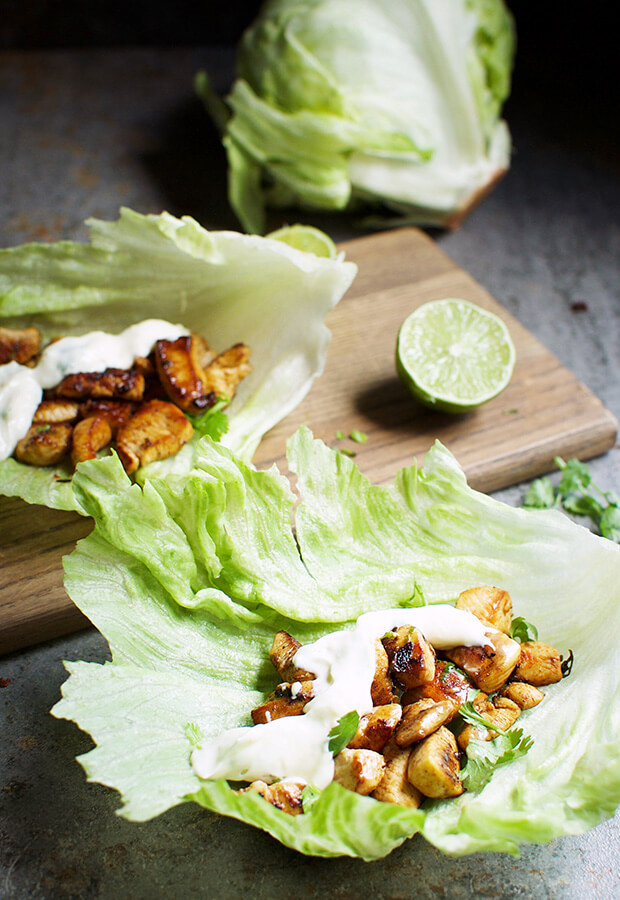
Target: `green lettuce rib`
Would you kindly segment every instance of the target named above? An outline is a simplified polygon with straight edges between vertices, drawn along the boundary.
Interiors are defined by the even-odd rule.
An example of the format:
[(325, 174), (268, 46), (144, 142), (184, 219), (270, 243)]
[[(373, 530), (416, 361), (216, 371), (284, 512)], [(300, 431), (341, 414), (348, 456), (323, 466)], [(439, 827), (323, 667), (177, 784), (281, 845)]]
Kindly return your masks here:
[[(620, 651), (616, 636), (620, 627), (620, 548), (580, 527), (556, 511), (516, 510), (471, 489), (453, 456), (437, 442), (422, 464), (404, 468), (387, 487), (372, 486), (350, 459), (330, 449), (303, 427), (288, 442), (289, 467), (296, 473), (300, 499), (292, 535), (290, 520), (293, 493), (276, 469), (261, 473), (208, 438), (201, 440), (189, 479), (156, 480), (130, 489), (115, 457), (83, 464), (74, 481), (79, 502), (94, 519), (95, 529), (65, 561), (65, 584), (71, 598), (109, 640), (112, 663), (68, 663), (70, 674), (53, 715), (73, 720), (92, 735), (97, 747), (79, 759), (90, 778), (118, 789), (125, 818), (142, 821), (186, 800), (260, 827), (286, 845), (309, 855), (380, 858), (417, 832), (446, 853), (460, 855), (483, 850), (518, 853), (519, 845), (582, 832), (611, 816), (620, 801)], [(420, 587), (427, 601), (449, 600), (465, 587), (491, 582), (510, 590), (516, 613), (537, 624), (541, 638), (576, 658), (571, 677), (546, 688), (543, 704), (523, 714), (519, 724), (534, 742), (527, 755), (497, 769), (484, 789), (452, 800), (427, 802), (422, 810), (406, 809), (361, 797), (332, 784), (303, 816), (290, 817), (256, 796), (235, 794), (224, 782), (202, 782), (192, 773), (188, 732), (208, 736), (248, 721), (248, 712), (278, 681), (267, 657), (275, 631), (284, 628), (304, 643), (352, 621), (363, 611), (415, 602)]]

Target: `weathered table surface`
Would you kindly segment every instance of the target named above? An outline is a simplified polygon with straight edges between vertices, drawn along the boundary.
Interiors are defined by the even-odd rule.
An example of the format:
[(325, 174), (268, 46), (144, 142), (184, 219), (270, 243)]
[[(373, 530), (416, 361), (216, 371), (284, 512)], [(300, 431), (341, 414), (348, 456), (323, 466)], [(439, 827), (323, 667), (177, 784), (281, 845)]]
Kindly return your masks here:
[[(307, 859), (285, 849), (260, 832), (189, 806), (172, 810), (155, 821), (138, 826), (115, 817), (116, 796), (104, 787), (87, 784), (74, 756), (89, 749), (90, 740), (71, 725), (48, 715), (65, 677), (62, 659), (105, 660), (106, 644), (96, 632), (89, 630), (0, 659), (1, 760), (0, 827), (0, 896), (9, 898), (62, 897), (99, 898), (234, 897), (249, 889), (255, 897), (348, 897), (362, 892), (379, 897), (613, 897), (620, 893), (618, 817), (585, 835), (524, 848), (521, 858), (480, 854), (459, 860), (448, 859), (416, 838), (378, 862)], [(84, 238), (83, 220), (91, 215), (114, 218), (121, 204), (143, 211), (193, 215), (208, 228), (238, 227), (225, 203), (225, 167), (219, 144), (191, 91), (192, 75), (205, 65), (224, 88), (230, 75), (230, 53), (205, 49), (165, 50), (117, 50), (0, 54), (0, 247), (37, 239)], [(551, 104), (541, 113), (526, 92), (516, 92), (507, 111), (517, 148), (511, 173), (455, 234), (433, 234), (444, 251), (478, 281), (616, 415), (620, 416), (620, 321), (617, 213), (620, 201), (618, 152), (592, 108), (580, 108), (578, 124)], [(620, 455), (617, 448), (590, 463), (597, 483), (620, 492)], [(355, 236), (347, 220), (317, 220), (339, 240)], [(495, 494), (515, 506), (522, 500), (524, 484)]]

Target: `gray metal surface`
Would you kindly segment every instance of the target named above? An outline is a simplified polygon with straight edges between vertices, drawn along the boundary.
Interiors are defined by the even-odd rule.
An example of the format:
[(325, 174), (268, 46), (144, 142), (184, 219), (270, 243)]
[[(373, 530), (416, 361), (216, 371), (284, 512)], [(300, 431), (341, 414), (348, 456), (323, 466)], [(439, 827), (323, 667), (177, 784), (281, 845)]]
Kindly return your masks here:
[[(256, 898), (292, 897), (463, 898), (609, 898), (620, 896), (618, 817), (583, 835), (524, 848), (520, 857), (478, 854), (459, 860), (447, 858), (419, 839), (412, 839), (379, 862), (307, 859), (284, 848), (259, 831), (190, 806), (180, 807), (147, 824), (128, 823), (114, 815), (118, 801), (114, 791), (87, 782), (75, 756), (90, 749), (91, 740), (72, 725), (49, 716), (65, 676), (62, 659), (105, 660), (106, 643), (92, 630), (0, 659), (0, 898), (235, 898), (248, 890)], [(146, 212), (190, 213), (208, 228), (238, 227), (225, 201), (225, 164), (218, 141), (192, 93), (192, 75), (204, 64), (224, 89), (230, 74), (230, 53), (192, 49), (25, 53), (0, 53), (0, 247), (31, 240), (85, 237), (82, 221), (91, 215), (114, 219), (121, 204)], [(515, 140), (514, 165), (508, 176), (455, 234), (434, 234), (442, 248), (487, 288), (620, 417), (619, 153), (608, 133), (605, 109), (556, 103), (541, 106), (535, 92), (516, 91), (507, 111)], [(620, 492), (620, 452), (616, 449), (591, 463), (597, 483)], [(338, 239), (353, 236), (349, 222), (325, 218), (317, 221)], [(517, 506), (525, 487), (521, 485), (496, 495)]]

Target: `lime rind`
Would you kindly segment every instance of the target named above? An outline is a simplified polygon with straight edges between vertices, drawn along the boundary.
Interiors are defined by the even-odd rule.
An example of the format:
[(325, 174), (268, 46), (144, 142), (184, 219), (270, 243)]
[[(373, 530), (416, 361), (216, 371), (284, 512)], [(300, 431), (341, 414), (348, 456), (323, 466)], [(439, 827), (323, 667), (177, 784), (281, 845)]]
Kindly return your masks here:
[(474, 409), (495, 397), (504, 390), (512, 377), (516, 356), (514, 345), (507, 327), (498, 316), (468, 301), (455, 298), (445, 298), (423, 304), (406, 318), (399, 331), (396, 352), (396, 368), (402, 381), (419, 401), (428, 406), (446, 412), (463, 412)]
[(326, 233), (315, 227), (298, 224), (280, 228), (266, 235), (267, 238), (278, 240), (304, 252), (310, 252), (316, 256), (333, 259), (337, 258), (337, 248), (333, 241)]

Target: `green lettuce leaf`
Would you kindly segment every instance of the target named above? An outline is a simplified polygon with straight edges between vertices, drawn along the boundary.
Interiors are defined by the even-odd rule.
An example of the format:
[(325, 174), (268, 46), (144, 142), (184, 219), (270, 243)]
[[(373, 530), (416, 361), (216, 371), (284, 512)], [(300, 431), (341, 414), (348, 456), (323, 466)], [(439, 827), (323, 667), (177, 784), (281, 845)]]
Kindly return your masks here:
[[(613, 814), (620, 801), (620, 648), (616, 637), (620, 624), (620, 547), (580, 527), (558, 511), (514, 509), (471, 489), (454, 457), (438, 442), (421, 465), (404, 468), (387, 487), (372, 486), (349, 460), (318, 441), (303, 427), (289, 440), (288, 453), (300, 496), (291, 531), (294, 495), (278, 470), (258, 471), (207, 437), (200, 442), (191, 476), (131, 486), (115, 457), (81, 465), (73, 483), (81, 505), (94, 518), (94, 530), (65, 561), (65, 584), (70, 596), (109, 641), (112, 663), (69, 663), (70, 674), (53, 715), (73, 720), (92, 735), (97, 747), (79, 759), (90, 778), (119, 790), (122, 816), (141, 821), (187, 800), (262, 828), (286, 845), (306, 854), (379, 859), (416, 832), (450, 855), (484, 851), (518, 852), (520, 845), (583, 832)], [(447, 601), (466, 588), (480, 583), (496, 583), (511, 592), (515, 613), (536, 624), (542, 638), (576, 659), (570, 677), (546, 688), (544, 703), (524, 713), (519, 723), (533, 744), (524, 756), (508, 746), (497, 747), (515, 757), (509, 765), (495, 765), (488, 784), (476, 774), (478, 792), (408, 810), (348, 792), (332, 783), (302, 816), (291, 817), (252, 794), (237, 795), (225, 782), (202, 782), (189, 765), (192, 743), (248, 721), (248, 712), (279, 680), (267, 658), (274, 632), (283, 627), (303, 643), (354, 621), (362, 611), (416, 603), (419, 586), (428, 602)]]
[[(252, 372), (241, 385), (227, 413), (229, 422), (221, 441), (247, 460), (251, 457), (263, 434), (298, 404), (322, 369), (330, 335), (323, 319), (348, 288), (356, 272), (355, 264), (295, 250), (284, 241), (225, 232), (208, 232), (190, 217), (176, 218), (168, 214), (143, 215), (125, 208), (115, 223), (90, 219), (90, 243), (67, 242), (31, 244), (0, 250), (0, 324), (9, 327), (38, 326), (46, 340), (57, 334), (77, 334), (94, 329), (117, 332), (144, 318), (160, 318), (179, 323), (205, 336), (214, 347), (221, 350), (240, 340), (251, 346)], [(55, 507), (74, 508), (76, 502), (70, 486), (71, 472), (67, 465), (38, 469), (10, 460), (0, 462), (0, 493)], [(177, 456), (141, 469), (139, 479), (169, 471), (189, 471), (198, 441), (197, 435)]]
[(363, 16), (353, 0), (269, 0), (243, 36), (237, 51), (237, 77), (226, 100), (229, 116), (203, 72), (196, 77), (196, 89), (223, 136), (229, 159), (229, 199), (246, 231), (265, 233), (265, 205), (337, 210), (380, 205), (398, 216), (398, 223), (441, 225), (459, 216), (508, 167), (511, 142), (506, 124), (499, 115), (509, 93), (515, 41), (514, 20), (501, 0), (365, 0)]

